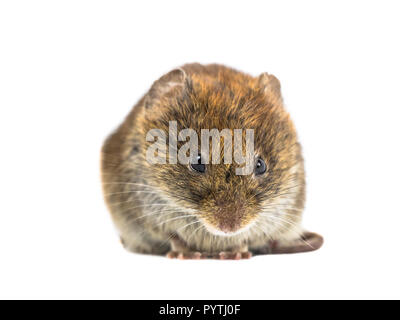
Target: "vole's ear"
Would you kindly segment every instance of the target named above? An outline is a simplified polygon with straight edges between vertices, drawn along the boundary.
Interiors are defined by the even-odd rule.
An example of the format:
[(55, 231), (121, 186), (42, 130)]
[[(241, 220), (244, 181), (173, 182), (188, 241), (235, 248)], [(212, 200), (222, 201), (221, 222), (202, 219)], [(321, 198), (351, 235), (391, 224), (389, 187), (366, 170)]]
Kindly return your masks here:
[(147, 94), (145, 98), (145, 108), (149, 109), (158, 104), (163, 97), (173, 96), (174, 94), (178, 94), (182, 92), (184, 88), (187, 76), (184, 70), (180, 68), (177, 68), (162, 76), (161, 78), (154, 82), (151, 88)]
[(280, 82), (274, 75), (266, 73), (262, 73), (258, 78), (259, 84), (260, 87), (264, 89), (266, 93), (271, 93), (275, 95), (280, 98), (281, 98), (281, 87)]

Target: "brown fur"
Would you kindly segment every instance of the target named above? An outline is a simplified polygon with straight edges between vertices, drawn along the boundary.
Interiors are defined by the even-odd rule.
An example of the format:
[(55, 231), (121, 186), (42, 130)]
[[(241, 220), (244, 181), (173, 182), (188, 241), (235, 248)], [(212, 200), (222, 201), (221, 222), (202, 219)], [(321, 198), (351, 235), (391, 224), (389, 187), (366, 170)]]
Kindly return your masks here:
[[(106, 202), (126, 247), (134, 252), (163, 254), (174, 248), (177, 239), (189, 251), (210, 252), (250, 250), (264, 252), (272, 241), (278, 241), (287, 246), (301, 238), (300, 222), (305, 198), (305, 186), (303, 161), (294, 126), (283, 106), (279, 82), (274, 76), (266, 74), (254, 77), (220, 65), (209, 65), (191, 64), (172, 71), (159, 79), (133, 109), (120, 127), (106, 140), (102, 152), (102, 176)], [(151, 129), (157, 128), (168, 132), (168, 121), (178, 121), (178, 130), (189, 128), (196, 130), (199, 136), (201, 128), (255, 129), (255, 152), (267, 163), (267, 172), (261, 176), (241, 176), (234, 174), (236, 165), (220, 164), (209, 164), (205, 174), (200, 174), (181, 164), (150, 164), (145, 160), (146, 149), (151, 143), (145, 140), (146, 133)], [(230, 236), (212, 234), (212, 230), (237, 230), (248, 227), (244, 232)]]

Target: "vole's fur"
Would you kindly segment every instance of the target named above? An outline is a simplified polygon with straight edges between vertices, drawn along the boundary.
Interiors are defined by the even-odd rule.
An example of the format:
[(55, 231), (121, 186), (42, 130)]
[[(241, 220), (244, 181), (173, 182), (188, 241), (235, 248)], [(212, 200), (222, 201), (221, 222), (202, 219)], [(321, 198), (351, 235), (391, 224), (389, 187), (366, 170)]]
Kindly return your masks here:
[[(257, 78), (220, 65), (210, 65), (190, 64), (174, 70), (159, 79), (133, 109), (119, 128), (106, 140), (102, 152), (102, 176), (105, 199), (125, 247), (134, 252), (158, 254), (168, 253), (170, 257), (192, 257), (209, 256), (231, 258), (250, 257), (249, 251), (255, 253), (308, 251), (319, 248), (322, 244), (322, 238), (315, 234), (302, 232), (301, 219), (305, 198), (305, 185), (303, 160), (294, 125), (283, 106), (279, 81), (273, 76), (265, 73)], [(222, 164), (208, 164), (205, 174), (197, 173), (182, 164), (151, 164), (146, 161), (146, 149), (152, 142), (146, 142), (146, 132), (155, 128), (168, 132), (169, 121), (177, 121), (179, 130), (192, 127), (200, 136), (200, 129), (255, 129), (255, 153), (266, 161), (268, 171), (262, 176), (234, 174), (235, 165)], [(229, 235), (219, 231), (222, 227), (237, 228), (242, 232)]]

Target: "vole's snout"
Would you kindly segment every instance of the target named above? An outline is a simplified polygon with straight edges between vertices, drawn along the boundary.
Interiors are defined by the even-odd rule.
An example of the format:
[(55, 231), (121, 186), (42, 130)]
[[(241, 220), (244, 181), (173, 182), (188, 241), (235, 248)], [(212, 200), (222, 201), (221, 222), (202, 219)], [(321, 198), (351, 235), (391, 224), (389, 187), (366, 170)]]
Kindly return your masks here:
[(217, 204), (215, 215), (216, 221), (216, 225), (219, 230), (225, 233), (233, 233), (239, 230), (242, 223), (242, 219), (244, 215), (243, 208), (244, 210), (241, 200), (236, 203), (229, 203), (223, 200), (221, 201), (216, 201), (216, 206)]
[(237, 232), (241, 225), (239, 220), (239, 222), (228, 222), (224, 221), (220, 223), (219, 222), (218, 228), (223, 232), (227, 234)]
[(219, 199), (215, 200), (214, 204), (210, 209), (209, 213), (204, 217), (205, 223), (209, 230), (215, 234), (224, 235), (228, 236), (236, 234), (242, 230), (246, 225), (246, 202), (239, 199)]

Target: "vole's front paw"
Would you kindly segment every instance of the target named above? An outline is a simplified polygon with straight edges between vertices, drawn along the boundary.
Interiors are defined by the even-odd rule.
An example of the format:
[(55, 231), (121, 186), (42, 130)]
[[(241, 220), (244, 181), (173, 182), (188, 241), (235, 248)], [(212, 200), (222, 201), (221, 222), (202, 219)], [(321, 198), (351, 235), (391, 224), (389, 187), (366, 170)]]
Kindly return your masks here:
[(202, 253), (198, 252), (185, 252), (171, 251), (167, 253), (166, 257), (172, 259), (191, 260), (197, 260), (202, 258)]
[(224, 260), (234, 260), (249, 259), (252, 257), (252, 253), (248, 251), (244, 252), (220, 252), (218, 255), (217, 259)]
[(218, 253), (194, 252), (185, 252), (171, 251), (167, 253), (167, 258), (175, 259), (190, 260), (208, 259), (229, 260), (234, 260), (247, 259), (251, 258), (252, 254), (251, 252), (222, 252)]

